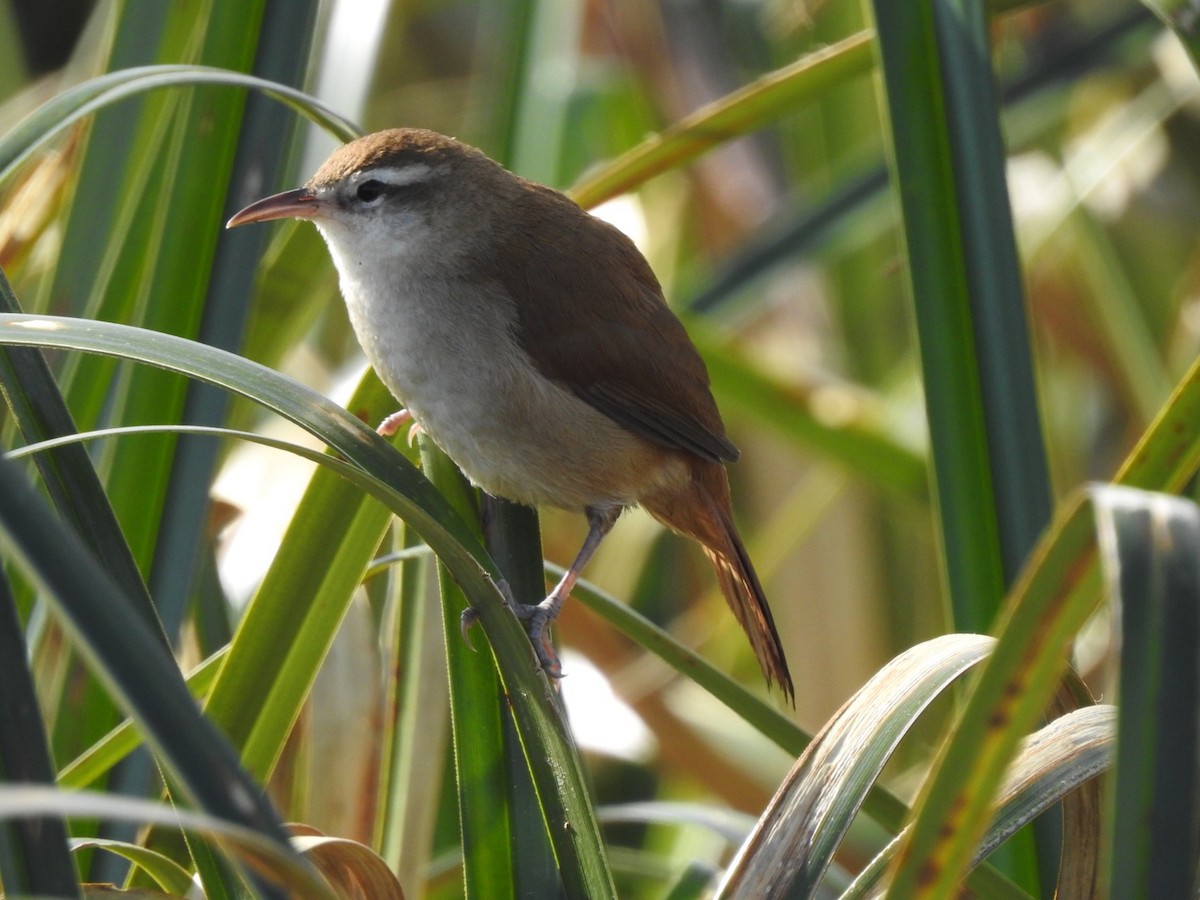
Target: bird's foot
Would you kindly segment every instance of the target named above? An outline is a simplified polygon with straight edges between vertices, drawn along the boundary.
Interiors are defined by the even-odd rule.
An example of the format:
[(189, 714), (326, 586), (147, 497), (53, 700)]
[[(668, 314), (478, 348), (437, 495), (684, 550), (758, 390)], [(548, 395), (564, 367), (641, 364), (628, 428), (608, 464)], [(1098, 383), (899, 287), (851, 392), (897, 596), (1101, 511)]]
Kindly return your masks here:
[(401, 409), (383, 418), (376, 431), (383, 437), (392, 437), (406, 423), (412, 421), (412, 414), (406, 409)]
[[(460, 631), (462, 638), (469, 648), (474, 649), (469, 634), (472, 627), (479, 621), (480, 615), (477, 609), (472, 606), (467, 606), (460, 615)], [(516, 607), (523, 606), (517, 603), (508, 584), (505, 579), (499, 579), (494, 582), (508, 606), (520, 617)]]
[(556, 618), (562, 602), (553, 593), (539, 604), (532, 606), (523, 606), (523, 612), (517, 615), (523, 620), (537, 658), (543, 670), (550, 679), (561, 679), (563, 675), (561, 662), (554, 648), (547, 631), (547, 626)]
[(420, 424), (414, 421), (411, 413), (406, 409), (401, 409), (396, 412), (385, 417), (379, 425), (377, 431), (381, 436), (390, 438), (395, 435), (404, 424), (411, 422), (407, 437), (407, 443), (411, 447), (419, 434), (424, 433)]
[[(533, 605), (522, 604), (516, 601), (506, 581), (498, 580), (497, 585), (511, 611), (523, 625), (529, 637), (539, 664), (548, 677), (555, 679), (563, 677), (561, 663), (547, 633), (547, 627), (556, 617), (565, 598), (559, 596), (557, 591), (553, 592), (539, 604)], [(469, 607), (460, 615), (460, 631), (468, 646), (472, 646), (468, 633), (480, 616), (475, 608)]]

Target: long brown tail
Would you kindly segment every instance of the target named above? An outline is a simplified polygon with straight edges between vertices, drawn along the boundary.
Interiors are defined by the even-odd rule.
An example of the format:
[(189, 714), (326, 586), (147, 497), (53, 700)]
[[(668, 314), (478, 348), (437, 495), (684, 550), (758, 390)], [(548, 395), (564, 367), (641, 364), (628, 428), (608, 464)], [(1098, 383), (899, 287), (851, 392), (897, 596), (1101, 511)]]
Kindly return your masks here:
[(728, 479), (724, 466), (715, 462), (691, 460), (691, 482), (688, 488), (659, 493), (642, 499), (642, 506), (657, 519), (674, 530), (698, 541), (714, 566), (719, 584), (732, 611), (748, 637), (769, 686), (777, 681), (789, 702), (794, 702), (794, 688), (780, 639), (762, 587), (733, 522)]

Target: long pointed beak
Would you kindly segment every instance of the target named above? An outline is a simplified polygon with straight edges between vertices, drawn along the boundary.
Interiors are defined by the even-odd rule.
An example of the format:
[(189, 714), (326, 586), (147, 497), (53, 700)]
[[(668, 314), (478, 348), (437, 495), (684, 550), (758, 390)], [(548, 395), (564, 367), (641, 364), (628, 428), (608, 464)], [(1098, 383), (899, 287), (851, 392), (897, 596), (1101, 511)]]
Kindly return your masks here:
[(226, 228), (231, 228), (246, 224), (285, 218), (299, 218), (314, 219), (320, 214), (321, 206), (317, 197), (308, 188), (300, 188), (273, 195), (255, 202), (241, 210), (231, 217), (226, 224)]

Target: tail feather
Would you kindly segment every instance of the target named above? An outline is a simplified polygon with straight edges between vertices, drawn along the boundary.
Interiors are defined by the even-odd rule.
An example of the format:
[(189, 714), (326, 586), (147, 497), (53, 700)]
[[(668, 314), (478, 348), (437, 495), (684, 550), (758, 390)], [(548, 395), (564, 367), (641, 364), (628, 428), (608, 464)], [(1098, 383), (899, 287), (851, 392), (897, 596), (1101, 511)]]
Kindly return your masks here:
[(704, 550), (715, 569), (719, 584), (731, 608), (749, 639), (769, 686), (776, 680), (789, 702), (794, 702), (794, 687), (779, 635), (763, 590), (738, 534), (731, 526), (728, 532), (732, 553), (705, 545)]
[(723, 466), (718, 463), (697, 460), (693, 463), (691, 483), (684, 489), (660, 493), (642, 500), (643, 507), (665, 525), (701, 543), (716, 572), (718, 583), (734, 615), (747, 635), (769, 686), (777, 682), (789, 701), (794, 703), (794, 687), (778, 632), (763, 589), (732, 519), (727, 475)]

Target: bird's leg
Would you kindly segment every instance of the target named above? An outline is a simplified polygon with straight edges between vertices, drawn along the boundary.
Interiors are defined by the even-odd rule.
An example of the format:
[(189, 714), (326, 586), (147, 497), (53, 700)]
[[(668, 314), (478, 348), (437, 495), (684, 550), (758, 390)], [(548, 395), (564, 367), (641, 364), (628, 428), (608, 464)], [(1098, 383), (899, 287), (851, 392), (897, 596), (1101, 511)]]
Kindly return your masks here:
[(589, 531), (577, 555), (562, 578), (544, 600), (535, 606), (522, 608), (517, 614), (526, 622), (526, 628), (539, 661), (547, 675), (556, 678), (562, 675), (561, 664), (546, 633), (547, 626), (556, 619), (565, 601), (570, 594), (582, 571), (604, 538), (613, 527), (622, 510), (620, 506), (605, 507), (589, 507), (585, 511), (589, 524)]
[(412, 413), (405, 409), (401, 409), (384, 418), (377, 428), (377, 433), (384, 437), (392, 437), (405, 423), (412, 422), (407, 438), (407, 442), (411, 447), (417, 435), (423, 432), (420, 424), (413, 421)]
[[(505, 582), (498, 582), (501, 592), (513, 612), (524, 624), (539, 662), (547, 675), (555, 679), (562, 676), (562, 668), (556, 653), (546, 634), (546, 628), (557, 616), (587, 563), (615, 523), (622, 510), (621, 506), (589, 507), (585, 511), (590, 527), (583, 544), (576, 557), (562, 578), (546, 598), (537, 605), (528, 605), (517, 602)], [(460, 627), (465, 641), (471, 626), (478, 620), (478, 612), (469, 606), (460, 617)]]

